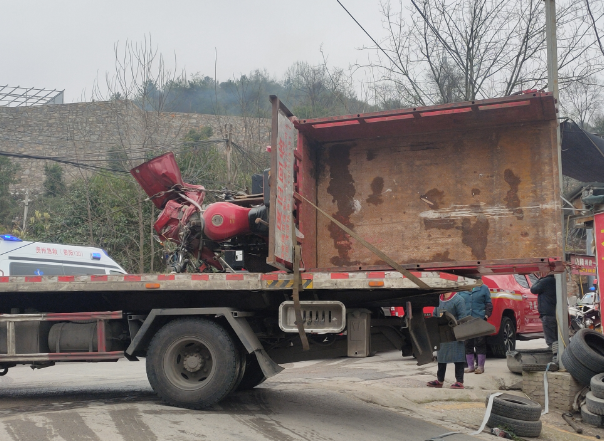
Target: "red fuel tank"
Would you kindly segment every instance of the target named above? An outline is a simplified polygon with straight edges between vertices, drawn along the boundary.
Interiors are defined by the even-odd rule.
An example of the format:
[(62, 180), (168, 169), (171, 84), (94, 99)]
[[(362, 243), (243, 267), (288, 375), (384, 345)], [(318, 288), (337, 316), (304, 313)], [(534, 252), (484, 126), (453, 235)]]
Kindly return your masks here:
[(248, 215), (251, 209), (226, 202), (220, 202), (209, 205), (203, 214), (204, 224), (204, 235), (212, 240), (220, 241), (225, 240), (238, 235), (250, 233)]

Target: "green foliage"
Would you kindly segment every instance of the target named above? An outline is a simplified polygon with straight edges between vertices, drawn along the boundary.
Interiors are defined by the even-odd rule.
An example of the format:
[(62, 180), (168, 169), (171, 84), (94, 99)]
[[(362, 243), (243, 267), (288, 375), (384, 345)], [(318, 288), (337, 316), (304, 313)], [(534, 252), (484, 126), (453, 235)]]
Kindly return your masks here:
[(169, 83), (161, 92), (166, 98), (166, 110), (170, 111), (209, 114), (223, 114), (249, 117), (270, 118), (272, 110), (268, 95), (277, 95), (299, 118), (307, 118), (355, 113), (378, 110), (377, 106), (372, 106), (357, 97), (353, 87), (351, 77), (341, 69), (330, 69), (326, 64), (314, 65), (303, 62), (297, 62), (288, 69), (283, 80), (272, 79), (266, 71), (256, 70), (248, 74), (224, 82), (216, 81), (213, 78), (197, 74), (192, 80), (182, 80)]
[(61, 166), (55, 162), (50, 164), (46, 163), (44, 169), (45, 179), (43, 184), (46, 196), (55, 197), (60, 195), (64, 193), (65, 189), (65, 185), (63, 177), (63, 170)]
[[(153, 271), (161, 271), (165, 269), (160, 262), (161, 245), (155, 242), (152, 249), (152, 226), (159, 214), (140, 187), (130, 175), (118, 174), (107, 172), (99, 172), (89, 177), (77, 179), (59, 191), (51, 192), (45, 183), (46, 194), (30, 202), (30, 213), (24, 238), (28, 240), (101, 247), (129, 272), (151, 271), (153, 262)], [(192, 130), (183, 137), (181, 149), (176, 158), (185, 182), (192, 184), (200, 184), (211, 190), (224, 189), (227, 185), (227, 165), (224, 142), (210, 139), (212, 135), (211, 127)], [(255, 158), (248, 152), (234, 148), (232, 157), (233, 181), (230, 189), (242, 189), (250, 185), (251, 174), (260, 171), (264, 165), (261, 158)], [(125, 166), (127, 158), (117, 148), (109, 154), (115, 160), (115, 169)], [(209, 192), (205, 202), (215, 202), (215, 192)], [(46, 178), (59, 175), (51, 165)]]
[(5, 156), (0, 156), (0, 224), (5, 231), (11, 231), (13, 226), (13, 220), (19, 211), (19, 207), (18, 202), (14, 196), (10, 194), (10, 186), (16, 182), (16, 177), (21, 168), (20, 165), (14, 162), (9, 158)]

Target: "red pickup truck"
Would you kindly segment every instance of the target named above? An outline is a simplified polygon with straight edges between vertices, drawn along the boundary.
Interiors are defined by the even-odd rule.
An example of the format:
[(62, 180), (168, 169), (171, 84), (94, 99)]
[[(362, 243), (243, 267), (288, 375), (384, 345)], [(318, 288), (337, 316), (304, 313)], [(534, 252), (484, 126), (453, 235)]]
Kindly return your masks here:
[[(533, 275), (514, 275), (483, 276), (482, 281), (490, 289), (493, 306), (493, 312), (488, 321), (496, 327), (496, 332), (488, 338), (488, 347), (493, 356), (505, 357), (506, 352), (515, 349), (516, 339), (524, 340), (543, 337), (543, 330), (538, 311), (537, 295), (530, 293), (530, 287), (538, 279)], [(404, 307), (391, 307), (391, 315), (398, 316), (404, 316)], [(424, 308), (424, 314), (431, 315), (434, 308)]]

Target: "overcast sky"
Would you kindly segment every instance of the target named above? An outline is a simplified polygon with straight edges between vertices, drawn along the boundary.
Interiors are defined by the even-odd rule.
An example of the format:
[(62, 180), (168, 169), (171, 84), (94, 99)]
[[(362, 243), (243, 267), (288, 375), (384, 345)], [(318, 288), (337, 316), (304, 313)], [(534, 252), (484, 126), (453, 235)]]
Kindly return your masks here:
[[(213, 77), (215, 48), (218, 52), (218, 78), (223, 81), (258, 68), (280, 77), (294, 61), (321, 62), (320, 45), (332, 66), (345, 67), (366, 57), (357, 48), (372, 43), (335, 0), (174, 0), (170, 1), (146, 0), (57, 0), (51, 1), (3, 0), (0, 33), (0, 85), (65, 89), (65, 102), (79, 101), (83, 90), (89, 96), (93, 81), (114, 68), (114, 44), (128, 40), (143, 41), (145, 35), (151, 35), (153, 42), (166, 57), (172, 59), (175, 55), (179, 66), (189, 74), (200, 73)], [(383, 35), (380, 11), (380, 0), (340, 0), (376, 39)]]

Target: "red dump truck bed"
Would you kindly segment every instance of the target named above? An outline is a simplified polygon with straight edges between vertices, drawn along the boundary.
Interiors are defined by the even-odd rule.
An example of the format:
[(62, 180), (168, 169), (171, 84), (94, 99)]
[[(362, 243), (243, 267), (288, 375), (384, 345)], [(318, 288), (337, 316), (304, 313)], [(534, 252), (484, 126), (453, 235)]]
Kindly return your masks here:
[[(561, 237), (560, 196), (556, 144), (556, 116), (553, 97), (548, 93), (534, 93), (505, 98), (382, 112), (303, 120), (292, 119), (297, 132), (295, 192), (312, 202), (408, 269), (441, 269), (469, 275), (514, 272), (546, 271), (553, 267), (559, 270), (562, 253)], [(310, 270), (377, 270), (387, 268), (385, 263), (315, 210), (311, 205), (298, 196), (299, 228), (303, 235), (302, 253), (305, 266)]]

